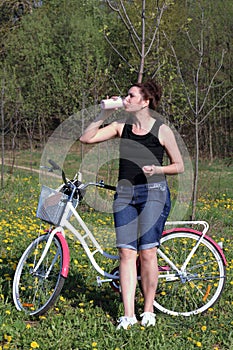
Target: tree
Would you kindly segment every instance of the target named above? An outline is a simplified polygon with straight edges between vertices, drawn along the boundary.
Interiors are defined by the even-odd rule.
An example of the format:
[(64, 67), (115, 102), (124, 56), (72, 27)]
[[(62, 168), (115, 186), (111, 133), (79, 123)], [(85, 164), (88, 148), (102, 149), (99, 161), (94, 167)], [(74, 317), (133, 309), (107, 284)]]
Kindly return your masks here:
[[(169, 42), (172, 52), (176, 62), (177, 70), (178, 75), (181, 81), (189, 108), (190, 116), (186, 116), (191, 124), (195, 125), (195, 161), (194, 182), (192, 204), (192, 220), (195, 219), (198, 185), (199, 165), (199, 131), (200, 125), (202, 125), (211, 114), (221, 103), (225, 98), (233, 92), (233, 88), (231, 87), (216, 100), (209, 101), (210, 95), (212, 90), (216, 89), (222, 82), (217, 80), (217, 78), (223, 67), (224, 57), (226, 52), (223, 48), (222, 51), (221, 56), (216, 65), (215, 72), (212, 68), (211, 75), (206, 74), (208, 67), (207, 63), (208, 59), (205, 54), (205, 32), (206, 20), (204, 14), (204, 9), (200, 7), (201, 17), (201, 22), (200, 37), (196, 44), (190, 34), (188, 28), (185, 29), (185, 33), (191, 50), (189, 54), (196, 57), (196, 67), (192, 66), (193, 84), (193, 88), (191, 87), (190, 82), (186, 80), (183, 70), (185, 71), (185, 66), (180, 58), (178, 58), (175, 47), (164, 32), (165, 37)], [(192, 58), (192, 64), (194, 61)]]
[[(221, 78), (220, 73), (223, 75), (223, 60), (226, 53), (224, 48), (221, 49), (221, 54), (217, 53), (212, 61), (211, 52), (207, 52), (205, 45), (207, 41), (205, 34), (206, 29), (209, 28), (209, 24), (204, 17), (204, 8), (209, 15), (213, 14), (213, 10), (208, 1), (204, 0), (194, 4), (193, 1), (177, 1), (176, 5), (169, 7), (180, 11), (182, 4), (185, 8), (186, 15), (182, 26), (178, 28), (176, 35), (172, 34), (173, 43), (167, 33), (175, 27), (171, 27), (166, 28), (162, 22), (162, 15), (171, 3), (157, 1), (153, 3), (157, 10), (157, 15), (149, 11), (149, 5), (142, 0), (140, 8), (137, 1), (133, 2), (135, 12), (127, 7), (128, 2), (107, 0), (107, 3), (111, 10), (117, 13), (130, 37), (131, 43), (136, 52), (136, 59), (131, 60), (121, 52), (117, 45), (110, 38), (110, 34), (107, 30), (104, 36), (112, 48), (130, 68), (138, 73), (138, 81), (142, 80), (143, 75), (152, 69), (145, 69), (146, 58), (150, 65), (152, 61), (158, 68), (156, 72), (159, 76), (159, 70), (167, 70), (171, 69), (169, 79), (175, 87), (170, 95), (171, 104), (174, 105), (174, 95), (178, 93), (178, 99), (184, 111), (181, 120), (194, 125), (195, 129), (195, 171), (192, 204), (192, 219), (194, 219), (197, 199), (199, 155), (199, 128), (207, 119), (214, 110), (231, 94), (232, 90), (231, 86), (216, 99), (213, 100), (213, 96), (212, 91), (223, 84), (223, 76)], [(176, 74), (173, 69), (174, 65), (167, 52), (163, 51), (163, 55), (161, 60), (161, 52), (166, 46), (159, 35), (162, 31), (172, 51), (177, 67)], [(146, 26), (151, 18), (148, 13), (152, 13), (152, 19), (156, 19), (153, 25), (149, 25), (150, 38), (146, 37)], [(152, 53), (152, 60), (148, 59), (152, 51), (152, 47), (156, 49), (156, 55), (160, 54), (159, 60)], [(177, 76), (181, 79), (183, 90), (178, 89)], [(188, 45), (181, 37), (184, 32), (188, 40)], [(178, 41), (178, 55), (175, 48), (174, 41)], [(197, 19), (201, 11), (200, 28)], [(131, 62), (139, 62), (138, 69)], [(193, 38), (190, 33), (191, 23)], [(139, 12), (142, 16), (138, 21)], [(167, 24), (168, 19), (165, 15), (165, 21)], [(200, 38), (196, 37), (200, 31)], [(194, 87), (191, 85), (194, 80)], [(195, 23), (193, 18), (195, 15)], [(145, 15), (147, 9), (147, 16)]]
[[(5, 45), (6, 56), (3, 63), (6, 68), (7, 82), (12, 80), (11, 76), (15, 75), (15, 89), (21, 91), (21, 106), (20, 111), (23, 127), (31, 138), (31, 131), (40, 132), (39, 142), (43, 141), (46, 124), (46, 133), (49, 127), (53, 128), (64, 119), (78, 109), (83, 108), (83, 103), (92, 103), (97, 100), (103, 89), (105, 70), (108, 63), (105, 53), (105, 45), (100, 32), (101, 23), (100, 10), (90, 3), (88, 7), (85, 1), (77, 9), (77, 2), (73, 0), (68, 2), (64, 0), (58, 1), (53, 0), (45, 3), (39, 10), (26, 15), (22, 19), (19, 27), (8, 35)], [(5, 113), (5, 118), (8, 118), (8, 113)]]
[[(137, 58), (132, 59), (132, 57), (127, 57), (116, 44), (109, 38), (108, 27), (106, 27), (105, 34), (105, 38), (112, 48), (130, 68), (130, 70), (137, 73), (137, 81), (141, 82), (144, 75), (145, 71), (149, 70), (151, 75), (154, 76), (159, 69), (159, 66), (155, 71), (151, 71), (151, 66), (148, 68), (146, 61), (153, 52), (157, 54), (159, 50), (158, 41), (158, 33), (163, 14), (172, 1), (153, 1), (146, 5), (146, 1), (142, 0), (141, 5), (136, 1), (132, 4), (129, 0), (128, 4), (121, 0), (112, 2), (111, 0), (106, 0), (108, 5), (112, 11), (116, 12), (120, 18), (129, 36)], [(134, 5), (134, 10), (127, 10), (128, 7)]]

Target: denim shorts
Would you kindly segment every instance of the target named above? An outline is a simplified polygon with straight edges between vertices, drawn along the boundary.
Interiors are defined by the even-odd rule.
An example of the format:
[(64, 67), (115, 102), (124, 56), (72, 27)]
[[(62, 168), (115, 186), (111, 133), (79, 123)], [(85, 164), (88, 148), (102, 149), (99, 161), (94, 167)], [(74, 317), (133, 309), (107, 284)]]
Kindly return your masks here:
[(132, 186), (123, 186), (119, 185), (115, 194), (113, 207), (116, 236), (116, 246), (119, 248), (127, 248), (139, 251), (140, 250), (149, 249), (155, 247), (159, 247), (161, 238), (165, 223), (169, 214), (171, 205), (170, 198), (170, 192), (168, 187), (166, 181), (161, 181), (163, 182)]

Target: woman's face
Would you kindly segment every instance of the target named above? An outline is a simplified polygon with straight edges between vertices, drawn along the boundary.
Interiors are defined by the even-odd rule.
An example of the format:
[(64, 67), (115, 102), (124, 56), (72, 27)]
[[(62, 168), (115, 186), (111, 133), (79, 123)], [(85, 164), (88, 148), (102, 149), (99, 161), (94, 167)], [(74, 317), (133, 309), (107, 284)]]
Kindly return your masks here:
[(144, 108), (148, 105), (148, 101), (144, 100), (140, 92), (140, 88), (135, 86), (134, 86), (130, 88), (130, 89), (127, 96), (125, 97), (123, 103), (124, 101), (125, 110), (129, 112), (135, 112), (139, 111)]

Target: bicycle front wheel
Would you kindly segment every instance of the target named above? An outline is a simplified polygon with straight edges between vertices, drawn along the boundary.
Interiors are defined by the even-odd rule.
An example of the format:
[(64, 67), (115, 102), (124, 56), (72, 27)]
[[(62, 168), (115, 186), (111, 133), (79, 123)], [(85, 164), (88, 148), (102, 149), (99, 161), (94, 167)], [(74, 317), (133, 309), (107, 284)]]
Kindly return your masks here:
[(44, 259), (37, 270), (35, 272), (35, 268), (41, 256), (50, 234), (46, 234), (39, 237), (30, 244), (23, 254), (17, 266), (13, 282), (13, 298), (16, 308), (27, 313), (32, 316), (38, 316), (43, 314), (53, 305), (63, 286), (65, 278), (61, 274), (63, 259), (62, 245), (58, 237), (54, 236), (54, 237), (47, 253)]
[[(216, 245), (210, 240), (204, 238), (196, 251), (192, 256), (188, 264), (184, 270), (179, 273), (171, 268), (158, 254), (158, 265), (163, 267), (159, 269), (167, 271), (161, 271), (154, 305), (156, 309), (164, 313), (176, 316), (178, 315), (189, 316), (207, 311), (219, 298), (223, 290), (226, 278), (225, 273), (225, 262)], [(182, 232), (173, 231), (162, 236), (160, 250), (165, 254), (180, 270), (189, 254), (200, 238), (200, 234), (188, 231)]]

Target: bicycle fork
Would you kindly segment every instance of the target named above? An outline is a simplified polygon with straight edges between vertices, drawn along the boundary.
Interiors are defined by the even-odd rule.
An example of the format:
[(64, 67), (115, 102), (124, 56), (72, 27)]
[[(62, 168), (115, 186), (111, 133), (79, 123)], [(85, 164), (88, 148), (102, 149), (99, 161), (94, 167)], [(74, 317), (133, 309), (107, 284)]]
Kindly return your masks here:
[[(50, 233), (48, 240), (45, 246), (41, 256), (35, 267), (32, 272), (32, 274), (36, 274), (39, 268), (47, 254), (55, 235), (56, 235), (59, 240), (61, 244), (63, 259), (61, 274), (65, 279), (68, 275), (69, 267), (70, 255), (68, 245), (65, 239), (64, 231), (60, 226), (59, 228), (53, 229)], [(45, 275), (44, 276), (45, 280), (49, 275), (57, 259), (58, 253), (56, 253)]]

